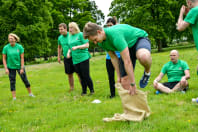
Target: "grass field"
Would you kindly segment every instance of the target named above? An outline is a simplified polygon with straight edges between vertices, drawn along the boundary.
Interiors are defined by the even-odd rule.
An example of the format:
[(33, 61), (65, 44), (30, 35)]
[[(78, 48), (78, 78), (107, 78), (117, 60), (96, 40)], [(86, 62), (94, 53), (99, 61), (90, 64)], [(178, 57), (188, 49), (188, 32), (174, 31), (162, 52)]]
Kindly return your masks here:
[[(182, 132), (180, 131), (189, 132), (193, 132), (198, 131), (198, 105), (191, 102), (191, 99), (198, 96), (198, 77), (196, 74), (196, 66), (198, 62), (197, 58), (198, 54), (195, 48), (188, 48), (186, 49), (180, 49), (180, 59), (187, 61), (190, 68), (191, 79), (189, 80), (190, 88), (188, 92), (184, 94), (180, 92), (169, 95), (163, 94), (156, 95), (152, 85), (152, 82), (159, 73), (163, 64), (169, 60), (169, 51), (161, 53), (153, 53), (152, 56), (153, 61), (152, 66), (152, 75), (148, 86), (142, 90), (148, 92), (148, 100), (152, 113), (149, 118), (146, 119), (142, 122), (116, 122), (106, 123), (101, 120), (105, 117), (112, 117), (116, 113), (123, 113), (121, 101), (118, 95), (113, 99), (109, 99), (109, 91), (108, 80), (105, 65), (105, 55), (94, 57), (90, 60), (91, 76), (94, 83), (95, 91), (95, 95), (80, 96), (81, 87), (75, 74), (75, 90), (71, 93), (68, 92), (69, 89), (68, 84), (67, 77), (64, 73), (63, 64), (54, 63), (26, 66), (27, 75), (32, 86), (32, 90), (36, 97), (31, 99), (18, 75), (16, 87), (17, 91), (17, 100), (13, 102), (9, 88), (9, 81), (8, 76), (4, 74), (4, 69), (0, 69), (0, 132), (55, 132), (53, 131), (60, 132), (112, 132), (116, 131), (119, 132), (136, 131), (145, 132), (149, 131), (156, 132)], [(136, 82), (138, 83), (143, 73), (143, 68), (137, 62), (135, 73)], [(95, 99), (99, 99), (103, 102), (99, 104), (94, 104), (90, 103)], [(166, 77), (161, 81), (167, 81)]]

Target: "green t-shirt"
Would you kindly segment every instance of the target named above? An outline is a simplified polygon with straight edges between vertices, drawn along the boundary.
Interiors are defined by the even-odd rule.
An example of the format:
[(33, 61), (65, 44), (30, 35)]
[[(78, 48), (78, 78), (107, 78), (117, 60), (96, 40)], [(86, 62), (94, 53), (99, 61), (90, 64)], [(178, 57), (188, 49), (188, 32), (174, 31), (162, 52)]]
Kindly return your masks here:
[[(88, 48), (84, 48), (86, 49), (81, 49), (73, 50), (71, 49), (71, 53), (73, 64), (77, 64), (86, 60), (90, 58), (91, 56), (89, 53)], [(73, 48), (71, 47), (82, 45), (88, 43), (88, 42), (87, 38), (86, 41), (83, 37), (83, 33), (81, 32), (78, 33), (73, 35), (69, 35), (69, 42), (70, 48)]]
[(184, 71), (186, 70), (190, 70), (189, 69), (188, 65), (185, 61), (179, 60), (178, 61), (175, 65), (172, 61), (170, 61), (164, 65), (161, 71), (163, 74), (167, 74), (168, 78), (168, 82), (171, 82), (180, 81), (183, 75), (184, 77), (185, 73)]
[(190, 23), (190, 24), (192, 28), (193, 36), (195, 43), (197, 51), (198, 49), (198, 6), (193, 8), (192, 8), (187, 15), (184, 20), (185, 21), (189, 23)]
[(66, 57), (67, 57), (67, 53), (69, 48), (68, 41), (69, 34), (67, 31), (67, 35), (60, 35), (58, 38), (58, 45), (62, 45), (61, 46), (63, 50), (63, 56)]
[(6, 56), (7, 67), (10, 69), (21, 69), (21, 54), (24, 53), (24, 49), (21, 44), (16, 43), (15, 46), (11, 46), (10, 43), (6, 45), (5, 45), (3, 49), (2, 54), (5, 54)]
[(136, 42), (137, 42), (138, 38), (143, 37), (147, 37), (148, 35), (144, 30), (137, 28), (134, 27), (126, 24), (118, 24), (108, 28), (104, 28), (104, 31), (106, 35), (106, 41), (105, 39), (102, 43), (98, 43), (99, 46), (108, 51), (122, 51), (127, 47), (131, 48)]

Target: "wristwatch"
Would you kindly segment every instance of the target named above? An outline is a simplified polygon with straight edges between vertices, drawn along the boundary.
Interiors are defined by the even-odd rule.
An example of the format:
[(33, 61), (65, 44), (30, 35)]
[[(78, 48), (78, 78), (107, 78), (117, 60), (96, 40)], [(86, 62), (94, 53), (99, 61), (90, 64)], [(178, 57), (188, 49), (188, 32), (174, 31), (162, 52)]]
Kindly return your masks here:
[(129, 85), (134, 86), (135, 86), (135, 83), (132, 83)]

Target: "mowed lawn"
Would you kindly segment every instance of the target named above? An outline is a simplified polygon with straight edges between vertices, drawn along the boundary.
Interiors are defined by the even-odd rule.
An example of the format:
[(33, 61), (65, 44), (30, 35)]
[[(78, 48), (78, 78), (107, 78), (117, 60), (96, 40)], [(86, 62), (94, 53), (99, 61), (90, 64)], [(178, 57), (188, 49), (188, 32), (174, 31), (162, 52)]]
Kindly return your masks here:
[[(105, 64), (105, 56), (103, 55), (91, 58), (90, 65), (90, 71), (95, 90), (95, 95), (89, 95), (89, 90), (87, 96), (80, 96), (81, 92), (81, 87), (76, 74), (75, 77), (75, 90), (70, 93), (68, 92), (69, 88), (67, 77), (64, 73), (63, 64), (53, 63), (26, 66), (27, 75), (31, 84), (33, 93), (35, 94), (36, 98), (30, 98), (28, 95), (24, 85), (17, 74), (17, 82), (16, 86), (17, 94), (17, 100), (13, 102), (11, 95), (8, 76), (4, 74), (4, 69), (0, 69), (0, 132), (71, 132), (118, 132), (136, 131), (145, 132), (149, 131), (156, 132), (178, 132), (182, 131), (187, 132), (193, 132), (198, 131), (198, 105), (191, 102), (191, 99), (198, 96), (198, 77), (196, 71), (196, 67), (198, 63), (197, 57), (198, 53), (194, 48), (180, 49), (180, 59), (187, 61), (190, 68), (191, 79), (189, 80), (190, 88), (186, 94), (179, 92), (170, 95), (162, 94), (156, 95), (152, 83), (154, 79), (159, 73), (163, 64), (169, 60), (169, 51), (160, 53), (152, 53), (152, 70), (151, 68), (152, 75), (149, 83), (146, 88), (141, 90), (148, 92), (148, 102), (152, 112), (150, 117), (141, 122), (114, 122), (106, 123), (101, 120), (105, 117), (112, 117), (116, 113), (122, 113), (123, 111), (121, 101), (118, 92), (115, 99), (109, 99), (109, 90), (108, 79)], [(135, 71), (135, 75), (136, 83), (139, 90), (139, 81), (143, 73), (143, 68), (138, 62)], [(95, 104), (91, 103), (94, 99), (98, 99), (102, 101), (100, 104)], [(167, 81), (166, 77), (161, 81)]]

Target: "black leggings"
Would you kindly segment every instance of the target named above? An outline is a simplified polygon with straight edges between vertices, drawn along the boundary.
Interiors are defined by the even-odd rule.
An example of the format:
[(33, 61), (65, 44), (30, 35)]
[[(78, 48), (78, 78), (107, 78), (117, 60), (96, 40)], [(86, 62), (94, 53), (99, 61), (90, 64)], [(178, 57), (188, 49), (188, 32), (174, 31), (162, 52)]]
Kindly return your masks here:
[(115, 76), (114, 72), (115, 70), (112, 63), (110, 59), (106, 59), (106, 67), (108, 75), (110, 90), (111, 96), (115, 96)]
[(80, 63), (74, 65), (76, 73), (80, 76), (82, 89), (82, 93), (85, 94), (87, 93), (87, 86), (89, 87), (90, 91), (90, 92), (94, 92), (93, 83), (90, 76), (89, 67), (89, 60), (90, 59), (86, 60)]
[(10, 86), (11, 91), (15, 91), (16, 90), (15, 86), (16, 82), (16, 70), (20, 76), (26, 87), (27, 88), (31, 87), (30, 86), (30, 84), (28, 80), (26, 75), (25, 68), (24, 69), (23, 68), (24, 72), (23, 74), (20, 74), (20, 69), (7, 69), (9, 70), (9, 74)]

